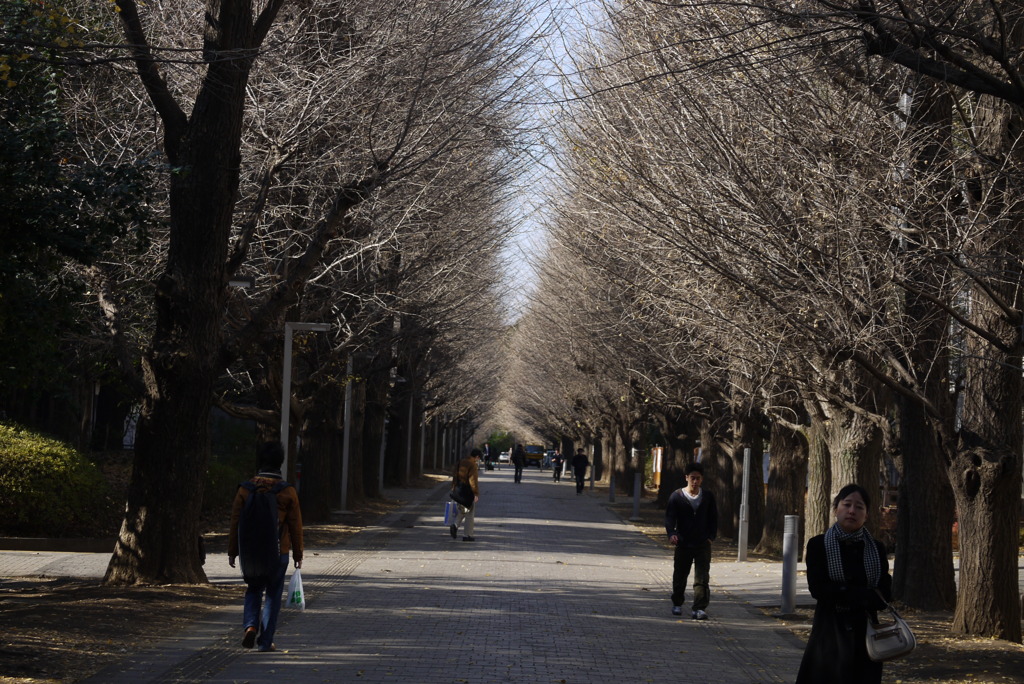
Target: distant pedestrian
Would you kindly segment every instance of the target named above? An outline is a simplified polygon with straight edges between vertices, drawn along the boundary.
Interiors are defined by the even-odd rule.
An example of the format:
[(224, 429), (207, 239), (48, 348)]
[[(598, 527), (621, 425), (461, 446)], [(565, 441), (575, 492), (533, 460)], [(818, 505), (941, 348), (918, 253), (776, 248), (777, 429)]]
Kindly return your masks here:
[(571, 460), (571, 464), (575, 478), (576, 484), (576, 491), (577, 495), (581, 495), (584, 489), (586, 473), (590, 463), (582, 448), (578, 448), (576, 453)]
[(462, 460), (457, 464), (454, 475), (454, 485), (456, 486), (460, 483), (467, 483), (471, 486), (474, 496), (472, 505), (468, 506), (457, 504), (459, 511), (454, 524), (450, 525), (450, 533), (453, 539), (458, 537), (458, 529), (465, 521), (465, 535), (462, 540), (468, 542), (474, 542), (476, 504), (479, 500), (479, 460), (482, 454), (480, 450), (474, 448), (468, 457)]
[[(296, 568), (301, 568), (303, 555), (303, 530), (298, 497), (295, 488), (283, 480), (281, 470), (284, 459), (284, 450), (279, 442), (266, 442), (258, 448), (259, 473), (238, 488), (233, 503), (228, 544), (228, 563), (235, 568), (235, 561), (239, 556), (247, 585), (244, 598), (243, 619), (244, 636), (241, 644), (246, 648), (257, 646), (259, 651), (275, 651), (274, 639), (290, 551)], [(271, 554), (277, 558), (268, 562), (256, 556), (266, 544), (260, 544), (245, 528), (253, 528), (257, 506), (266, 505), (271, 543)], [(252, 568), (269, 566), (268, 570), (256, 571)], [(248, 508), (247, 503), (251, 497), (263, 497), (252, 501)], [(240, 540), (240, 524), (243, 529)]]
[(709, 587), (711, 554), (711, 542), (717, 537), (718, 512), (714, 495), (702, 487), (703, 469), (699, 463), (690, 463), (684, 469), (687, 485), (671, 493), (666, 510), (665, 526), (670, 543), (675, 545), (672, 586), (672, 614), (680, 617), (683, 613), (682, 605), (685, 600), (685, 591), (692, 566), (694, 572), (691, 617), (697, 620), (706, 620), (708, 616), (706, 612), (710, 597)]
[(805, 558), (809, 591), (817, 601), (811, 630), (797, 678), (797, 684), (815, 684), (819, 682), (842, 684), (878, 684), (882, 678), (882, 664), (869, 660), (865, 643), (867, 619), (877, 620), (877, 612), (891, 600), (892, 579), (890, 575), (886, 549), (882, 543), (874, 539), (864, 526), (870, 507), (869, 495), (864, 488), (856, 484), (850, 484), (841, 489), (833, 502), (833, 513), (837, 522), (823, 535), (815, 536), (808, 541)]
[(564, 460), (559, 450), (556, 450), (551, 458), (551, 462), (553, 473), (553, 480), (559, 483), (563, 467)]
[(511, 461), (515, 469), (514, 476), (514, 483), (521, 483), (523, 471), (526, 463), (526, 455), (523, 447), (521, 444), (516, 446), (511, 457)]

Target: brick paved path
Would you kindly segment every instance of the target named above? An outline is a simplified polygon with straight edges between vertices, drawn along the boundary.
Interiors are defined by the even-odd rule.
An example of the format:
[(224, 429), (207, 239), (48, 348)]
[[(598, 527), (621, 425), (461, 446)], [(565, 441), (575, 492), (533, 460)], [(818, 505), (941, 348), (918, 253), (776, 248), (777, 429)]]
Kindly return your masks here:
[[(444, 489), (436, 489), (380, 525), (357, 534), (345, 548), (308, 554), (303, 569), (308, 605), (304, 614), (285, 609), (276, 639), (280, 652), (263, 654), (241, 649), (241, 606), (220, 614), (93, 678), (91, 682), (339, 682), (425, 684), (512, 682), (616, 683), (623, 682), (792, 682), (802, 653), (798, 641), (742, 601), (712, 587), (711, 620), (702, 623), (671, 617), (669, 597), (671, 554), (614, 516), (590, 493), (577, 497), (572, 482), (553, 483), (549, 474), (527, 469), (522, 485), (513, 484), (511, 469), (482, 473), (475, 543), (452, 540), (441, 519)], [(206, 566), (225, 565), (225, 558), (213, 555)]]

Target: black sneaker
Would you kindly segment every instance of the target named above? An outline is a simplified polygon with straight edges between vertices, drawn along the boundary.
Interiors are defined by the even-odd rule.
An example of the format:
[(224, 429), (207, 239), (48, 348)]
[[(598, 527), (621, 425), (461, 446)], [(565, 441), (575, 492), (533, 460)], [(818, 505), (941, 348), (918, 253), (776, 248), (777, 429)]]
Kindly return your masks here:
[(673, 606), (672, 609), (672, 615), (677, 616), (682, 616), (682, 607), (680, 606)]
[(243, 639), (242, 646), (245, 648), (249, 649), (253, 648), (256, 640), (257, 634), (257, 629), (254, 627), (250, 627), (246, 629)]
[(455, 524), (451, 524), (449, 530), (450, 530), (450, 534), (453, 539), (457, 538), (457, 527)]
[(461, 539), (465, 542), (471, 542), (475, 541), (475, 538), (471, 536), (465, 536)]

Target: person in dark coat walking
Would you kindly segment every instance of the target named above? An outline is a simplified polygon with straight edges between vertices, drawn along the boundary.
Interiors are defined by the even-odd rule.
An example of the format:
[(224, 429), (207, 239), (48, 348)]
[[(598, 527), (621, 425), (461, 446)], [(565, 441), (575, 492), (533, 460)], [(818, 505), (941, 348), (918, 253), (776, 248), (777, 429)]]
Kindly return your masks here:
[(715, 497), (710, 491), (702, 488), (703, 468), (699, 463), (689, 463), (684, 470), (687, 486), (676, 490), (670, 495), (666, 510), (665, 525), (669, 540), (675, 547), (673, 563), (672, 596), (672, 614), (680, 617), (683, 613), (682, 605), (685, 599), (685, 591), (691, 568), (694, 572), (691, 617), (697, 620), (705, 620), (709, 617), (705, 611), (710, 601), (709, 583), (710, 579), (711, 543), (717, 536), (718, 513)]
[(577, 495), (581, 495), (584, 489), (585, 480), (587, 469), (590, 464), (582, 448), (578, 448), (576, 453), (571, 460), (571, 464), (576, 482), (576, 491)]
[(256, 487), (256, 493), (243, 486), (239, 487), (233, 501), (228, 540), (228, 562), (230, 567), (235, 568), (237, 558), (241, 555), (244, 569), (251, 554), (239, 537), (239, 527), (247, 499), (259, 492), (273, 491), (279, 485), (276, 496), (280, 556), (275, 572), (269, 578), (248, 580), (244, 598), (243, 615), (244, 632), (242, 646), (246, 648), (257, 646), (259, 651), (275, 651), (276, 647), (273, 641), (279, 616), (290, 551), (296, 569), (301, 568), (303, 556), (303, 532), (300, 506), (296, 488), (284, 482), (281, 470), (285, 456), (282, 445), (277, 442), (267, 442), (260, 445), (258, 451), (259, 473), (250, 480)]
[(833, 511), (837, 522), (823, 535), (815, 536), (808, 541), (805, 558), (809, 591), (817, 601), (810, 635), (796, 680), (797, 684), (817, 684), (823, 682), (838, 684), (878, 684), (882, 678), (882, 664), (869, 660), (865, 644), (866, 626), (869, 619), (877, 621), (877, 612), (891, 600), (892, 581), (885, 546), (873, 538), (864, 526), (870, 509), (869, 495), (864, 488), (855, 483), (842, 488), (833, 501)]
[(515, 447), (511, 457), (511, 461), (514, 467), (514, 483), (521, 483), (523, 471), (526, 463), (526, 459), (525, 450), (521, 444)]
[(465, 522), (465, 531), (464, 542), (474, 542), (476, 504), (479, 500), (479, 466), (478, 462), (483, 453), (478, 449), (473, 449), (468, 457), (460, 461), (456, 466), (453, 476), (453, 489), (460, 483), (468, 483), (472, 489), (474, 497), (471, 505), (467, 506), (457, 503), (459, 512), (453, 524), (450, 525), (450, 534), (453, 539), (457, 538), (459, 526)]
[(555, 482), (559, 482), (563, 468), (564, 460), (559, 450), (556, 450), (554, 454), (551, 458), (551, 462), (553, 474), (553, 479)]

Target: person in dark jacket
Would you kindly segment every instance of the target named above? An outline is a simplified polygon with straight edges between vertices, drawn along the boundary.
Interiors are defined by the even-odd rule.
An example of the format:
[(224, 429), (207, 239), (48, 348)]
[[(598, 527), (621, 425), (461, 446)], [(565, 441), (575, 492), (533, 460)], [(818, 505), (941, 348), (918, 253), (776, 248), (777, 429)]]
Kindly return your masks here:
[(523, 446), (520, 444), (515, 447), (510, 459), (514, 468), (514, 483), (521, 483), (523, 471), (526, 463), (526, 455)]
[(571, 465), (575, 478), (577, 495), (581, 495), (584, 489), (586, 473), (590, 463), (582, 448), (578, 448), (576, 453), (571, 460)]
[(554, 454), (551, 458), (551, 462), (553, 475), (553, 479), (555, 482), (559, 482), (563, 468), (564, 460), (561, 454), (560, 450), (555, 450)]
[[(301, 568), (303, 556), (303, 530), (299, 501), (295, 487), (287, 485), (276, 494), (280, 550), (279, 564), (273, 576), (264, 582), (249, 583), (244, 596), (243, 619), (244, 634), (242, 644), (246, 648), (257, 646), (259, 651), (276, 651), (273, 641), (281, 605), (285, 576), (287, 571), (290, 551), (296, 568)], [(265, 442), (258, 449), (259, 473), (250, 480), (258, 487), (257, 491), (267, 491), (283, 480), (281, 470), (284, 459), (283, 446), (277, 442)], [(245, 487), (239, 487), (233, 502), (228, 541), (228, 561), (231, 568), (235, 567), (237, 557), (248, 550), (240, 547), (238, 532), (240, 519), (247, 499), (251, 494)]]
[(454, 523), (450, 525), (450, 534), (453, 539), (457, 538), (459, 526), (465, 522), (465, 535), (462, 540), (469, 543), (474, 541), (476, 503), (479, 501), (479, 471), (478, 462), (482, 454), (479, 449), (473, 449), (468, 457), (460, 461), (456, 466), (453, 476), (453, 488), (461, 482), (470, 484), (473, 492), (473, 505), (469, 506), (458, 504), (459, 512)]
[(868, 618), (877, 621), (877, 612), (891, 600), (892, 581), (885, 546), (873, 538), (864, 526), (870, 509), (869, 494), (858, 484), (850, 484), (842, 488), (833, 501), (833, 511), (837, 522), (823, 535), (815, 536), (808, 541), (805, 558), (809, 591), (817, 601), (810, 635), (797, 677), (797, 684), (816, 684), (822, 682), (841, 684), (878, 684), (882, 677), (882, 664), (871, 661), (867, 654), (865, 639)]
[(709, 583), (710, 577), (711, 543), (717, 536), (718, 515), (716, 502), (712, 493), (702, 488), (703, 468), (699, 463), (689, 463), (684, 470), (687, 486), (674, 491), (670, 496), (666, 510), (665, 524), (670, 543), (675, 545), (672, 587), (672, 614), (678, 616), (683, 614), (682, 605), (685, 599), (685, 591), (691, 567), (694, 569), (693, 592), (693, 601), (691, 605), (691, 618), (704, 621), (709, 617), (705, 611), (710, 601)]

